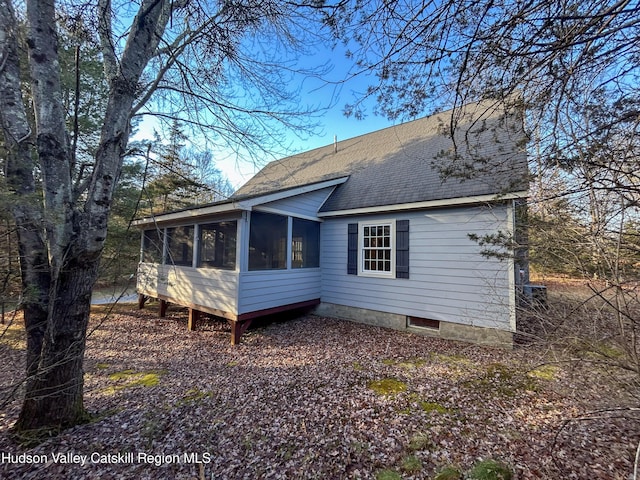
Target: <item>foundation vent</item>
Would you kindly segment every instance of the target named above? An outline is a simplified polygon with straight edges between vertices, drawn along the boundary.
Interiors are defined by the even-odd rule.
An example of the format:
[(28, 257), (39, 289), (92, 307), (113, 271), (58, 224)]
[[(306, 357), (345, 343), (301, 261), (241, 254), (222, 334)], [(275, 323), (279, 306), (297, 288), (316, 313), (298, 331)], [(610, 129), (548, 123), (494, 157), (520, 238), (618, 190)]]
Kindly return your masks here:
[(418, 317), (411, 316), (407, 316), (407, 327), (416, 327), (439, 331), (440, 327), (440, 321), (436, 320)]

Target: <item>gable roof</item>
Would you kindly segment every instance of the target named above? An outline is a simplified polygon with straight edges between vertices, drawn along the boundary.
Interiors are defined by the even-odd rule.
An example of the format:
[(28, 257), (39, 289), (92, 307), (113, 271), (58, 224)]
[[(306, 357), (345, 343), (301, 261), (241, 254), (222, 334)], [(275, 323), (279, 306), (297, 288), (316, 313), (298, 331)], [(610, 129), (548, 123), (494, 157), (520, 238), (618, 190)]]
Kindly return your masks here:
[[(503, 103), (479, 102), (454, 111), (448, 111), (374, 132), (271, 162), (237, 191), (231, 198), (239, 200), (348, 176), (348, 180), (337, 187), (321, 208), (321, 212), (326, 212), (478, 196), (494, 195), (526, 190), (527, 167), (524, 146), (525, 137), (521, 117), (514, 112), (505, 112)], [(454, 136), (455, 142), (446, 133), (453, 115), (457, 125)]]

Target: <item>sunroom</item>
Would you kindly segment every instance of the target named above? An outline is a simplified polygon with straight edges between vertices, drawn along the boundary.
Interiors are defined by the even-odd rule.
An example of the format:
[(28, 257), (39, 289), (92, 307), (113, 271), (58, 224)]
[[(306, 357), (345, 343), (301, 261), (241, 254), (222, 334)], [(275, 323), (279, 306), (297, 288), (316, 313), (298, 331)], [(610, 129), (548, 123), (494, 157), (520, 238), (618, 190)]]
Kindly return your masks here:
[[(338, 182), (324, 182), (304, 191), (293, 190), (274, 195), (240, 201), (228, 201), (136, 220), (134, 224), (141, 229), (141, 260), (138, 267), (137, 290), (141, 309), (148, 298), (158, 299), (160, 303), (160, 317), (165, 315), (167, 304), (172, 303), (189, 308), (189, 328), (194, 329), (202, 312), (227, 319), (232, 327), (231, 343), (235, 344), (254, 318), (283, 311), (314, 306), (320, 303), (321, 291), (320, 250), (320, 219), (315, 215), (318, 209)], [(287, 208), (291, 196), (296, 196), (296, 209)]]

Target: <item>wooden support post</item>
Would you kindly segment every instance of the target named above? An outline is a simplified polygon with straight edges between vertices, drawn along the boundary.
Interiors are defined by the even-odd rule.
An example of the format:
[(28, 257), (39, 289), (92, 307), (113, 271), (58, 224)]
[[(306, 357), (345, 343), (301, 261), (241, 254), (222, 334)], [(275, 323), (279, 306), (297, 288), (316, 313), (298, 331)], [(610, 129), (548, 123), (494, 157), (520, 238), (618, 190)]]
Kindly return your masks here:
[(200, 311), (193, 308), (189, 308), (188, 324), (187, 326), (189, 331), (194, 331), (196, 330), (198, 321), (200, 317), (201, 313)]
[(159, 306), (159, 317), (162, 318), (166, 317), (166, 313), (168, 305), (168, 302), (165, 300), (160, 299)]
[(143, 309), (144, 307), (144, 305), (148, 297), (142, 294), (138, 294), (138, 305), (139, 309)]
[(231, 325), (231, 345), (236, 345), (240, 343), (240, 339), (243, 333), (247, 330), (251, 323), (251, 320), (240, 321), (234, 320), (228, 320)]

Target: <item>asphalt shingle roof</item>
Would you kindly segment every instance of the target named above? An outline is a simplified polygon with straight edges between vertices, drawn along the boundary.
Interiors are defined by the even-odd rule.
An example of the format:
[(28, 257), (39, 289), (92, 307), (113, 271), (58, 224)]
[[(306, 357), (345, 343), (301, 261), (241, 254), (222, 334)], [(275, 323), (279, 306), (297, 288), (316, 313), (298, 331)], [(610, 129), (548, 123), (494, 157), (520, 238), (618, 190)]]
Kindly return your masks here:
[[(322, 208), (323, 212), (512, 192), (526, 190), (527, 165), (524, 149), (524, 135), (521, 117), (516, 114), (505, 114), (503, 105), (485, 102), (468, 105), (455, 112), (448, 111), (338, 142), (337, 147), (330, 145), (271, 162), (236, 192), (232, 198), (237, 199), (256, 196), (347, 176), (348, 180), (334, 191)], [(454, 138), (457, 147), (447, 133), (454, 113), (457, 121)]]

